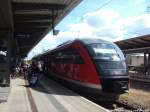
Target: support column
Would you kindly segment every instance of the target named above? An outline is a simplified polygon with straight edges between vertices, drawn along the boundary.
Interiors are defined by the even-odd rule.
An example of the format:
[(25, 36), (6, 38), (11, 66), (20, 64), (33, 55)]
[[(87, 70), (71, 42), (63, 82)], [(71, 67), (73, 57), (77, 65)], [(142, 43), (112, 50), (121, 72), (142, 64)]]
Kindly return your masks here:
[(11, 65), (12, 67), (11, 62), (11, 51), (12, 53), (11, 49), (12, 41), (11, 41), (13, 36), (13, 32), (12, 31), (8, 31), (6, 37), (6, 45), (7, 49), (6, 60), (6, 72), (4, 78), (3, 84), (6, 86), (9, 86), (10, 84), (10, 79)]
[(6, 60), (7, 62), (6, 56), (4, 52), (6, 47), (5, 45), (6, 41), (6, 40), (3, 39), (5, 38), (1, 38), (0, 42), (1, 40), (1, 43), (0, 48), (2, 49), (0, 49), (1, 53), (3, 53), (3, 54), (0, 54), (0, 86), (3, 86), (4, 78), (4, 77), (6, 73), (6, 70), (7, 66), (6, 68), (7, 63)]
[(148, 66), (147, 67), (148, 75), (150, 75), (150, 53), (148, 53)]
[(147, 69), (147, 62), (146, 53), (144, 51), (144, 75), (146, 75)]

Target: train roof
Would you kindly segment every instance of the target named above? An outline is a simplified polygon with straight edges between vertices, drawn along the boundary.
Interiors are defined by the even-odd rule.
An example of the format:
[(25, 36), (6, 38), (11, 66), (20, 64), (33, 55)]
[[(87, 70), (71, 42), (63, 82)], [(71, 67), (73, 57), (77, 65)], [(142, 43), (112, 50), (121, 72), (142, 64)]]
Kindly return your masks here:
[(84, 44), (85, 45), (97, 43), (105, 43), (114, 44), (111, 42), (100, 39), (84, 38), (86, 39), (78, 39), (67, 41), (57, 46), (56, 48), (48, 50), (44, 52), (43, 53), (33, 57), (34, 58), (32, 59), (37, 58), (41, 56), (45, 55), (50, 52), (52, 52), (59, 48), (69, 45), (72, 43), (73, 43), (77, 41), (78, 41)]
[(87, 45), (88, 44), (101, 43), (108, 43), (113, 44), (111, 42), (100, 39), (78, 39), (78, 40)]
[(56, 49), (67, 45), (71, 45), (70, 44), (75, 42), (78, 41), (86, 45), (90, 44), (99, 43), (107, 43), (114, 44), (112, 43), (111, 42), (100, 39), (96, 39), (86, 38), (84, 39), (80, 39), (70, 40), (63, 43), (59, 45), (55, 48), (53, 49)]

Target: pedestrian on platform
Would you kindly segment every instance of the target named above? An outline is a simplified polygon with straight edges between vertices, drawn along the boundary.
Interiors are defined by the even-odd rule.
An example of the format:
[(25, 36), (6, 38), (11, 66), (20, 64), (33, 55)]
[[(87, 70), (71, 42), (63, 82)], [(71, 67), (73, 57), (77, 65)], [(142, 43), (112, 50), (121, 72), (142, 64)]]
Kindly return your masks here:
[(39, 69), (38, 62), (37, 61), (33, 61), (31, 65), (30, 70), (31, 74), (30, 72), (28, 79), (29, 79), (29, 84), (32, 86), (34, 86), (38, 84), (40, 72), (40, 67)]

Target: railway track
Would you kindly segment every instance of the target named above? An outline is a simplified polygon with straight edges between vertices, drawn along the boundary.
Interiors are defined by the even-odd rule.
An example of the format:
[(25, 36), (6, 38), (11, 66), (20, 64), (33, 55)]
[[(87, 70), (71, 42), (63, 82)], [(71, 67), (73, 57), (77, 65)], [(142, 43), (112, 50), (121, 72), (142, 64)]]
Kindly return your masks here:
[(117, 105), (116, 110), (118, 108), (122, 108), (122, 109), (135, 111), (137, 110), (141, 110), (143, 109), (138, 109), (138, 108), (132, 105), (129, 105), (129, 104), (118, 101), (114, 101), (113, 103)]
[(116, 101), (118, 100), (114, 101), (100, 100), (99, 100), (88, 98), (88, 99), (101, 106), (113, 112), (121, 112), (119, 111), (126, 112), (130, 112), (128, 111), (133, 112), (131, 111), (144, 112), (142, 111), (146, 112), (149, 112), (149, 110), (147, 110), (144, 108), (138, 106), (134, 104), (128, 104), (128, 102)]
[(129, 105), (129, 104), (118, 101), (105, 101), (107, 102), (103, 101), (97, 101), (95, 102), (94, 100), (94, 102), (103, 107), (113, 112), (114, 112), (118, 111), (116, 112), (120, 111), (118, 112), (123, 111), (123, 112), (126, 111), (124, 112), (135, 111), (139, 111), (137, 112), (141, 111), (139, 112), (144, 111), (146, 110), (142, 109), (132, 106), (134, 105)]

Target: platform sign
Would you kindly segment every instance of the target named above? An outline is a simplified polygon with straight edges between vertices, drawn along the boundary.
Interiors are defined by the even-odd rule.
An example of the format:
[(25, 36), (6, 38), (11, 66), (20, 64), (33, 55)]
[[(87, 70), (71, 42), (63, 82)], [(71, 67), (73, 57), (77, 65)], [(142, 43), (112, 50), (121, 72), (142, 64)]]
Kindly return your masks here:
[(16, 32), (14, 37), (17, 38), (22, 38), (22, 39), (26, 38), (30, 38), (31, 37), (31, 33), (18, 32)]

